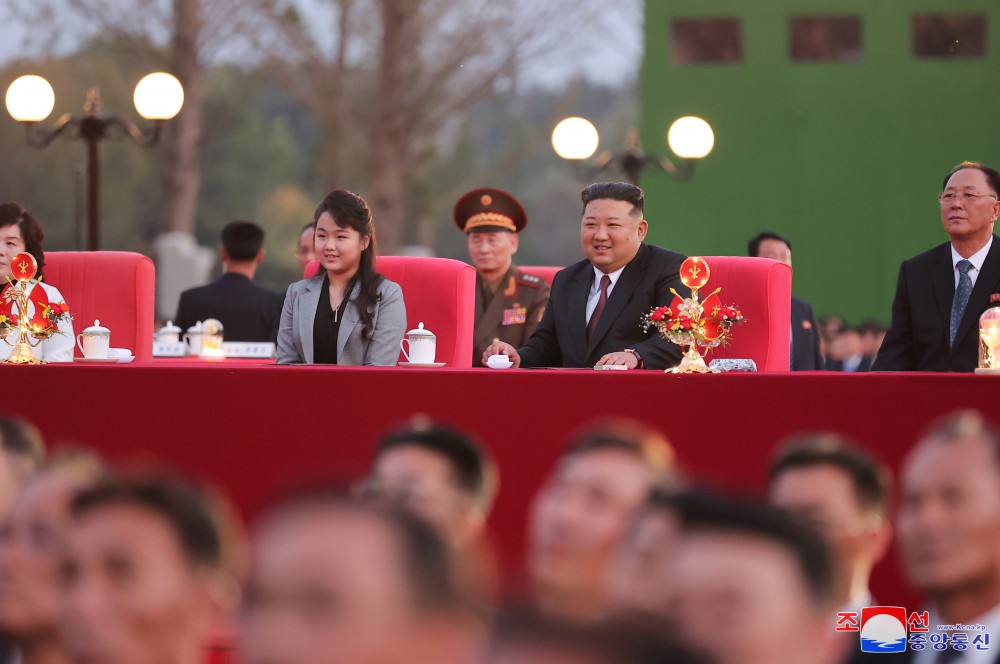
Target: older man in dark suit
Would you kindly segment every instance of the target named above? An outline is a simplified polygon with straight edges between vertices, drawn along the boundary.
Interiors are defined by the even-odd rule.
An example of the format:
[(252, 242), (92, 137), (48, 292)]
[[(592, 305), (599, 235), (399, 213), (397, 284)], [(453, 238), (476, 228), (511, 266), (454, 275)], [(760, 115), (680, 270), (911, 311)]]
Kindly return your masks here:
[(892, 322), (873, 365), (873, 371), (943, 371), (972, 372), (978, 364), (978, 318), (1000, 293), (1000, 244), (993, 233), (994, 224), (1000, 215), (1000, 173), (989, 167), (975, 162), (963, 162), (944, 178), (944, 191), (939, 196), (943, 226), (951, 240), (902, 263), (892, 310)]
[(586, 259), (562, 270), (554, 277), (549, 304), (537, 329), (525, 345), (517, 349), (506, 343), (494, 343), (483, 354), (483, 362), (492, 354), (504, 354), (511, 358), (515, 367), (587, 367), (613, 365), (635, 368), (662, 369), (675, 366), (681, 359), (681, 348), (661, 338), (655, 330), (643, 331), (640, 318), (654, 307), (669, 304), (673, 297), (671, 288), (686, 298), (691, 292), (680, 282), (679, 271), (685, 255), (642, 243), (649, 225), (643, 217), (644, 195), (640, 187), (625, 183), (595, 183), (582, 192), (583, 211), (581, 242)]
[(221, 233), (222, 246), (220, 252), (224, 273), (213, 283), (184, 291), (181, 295), (175, 322), (184, 330), (207, 318), (218, 319), (223, 325), (226, 341), (257, 342), (275, 342), (284, 299), (282, 294), (259, 286), (252, 281), (256, 271), (264, 257), (264, 231), (255, 223), (248, 221), (236, 221), (228, 224)]

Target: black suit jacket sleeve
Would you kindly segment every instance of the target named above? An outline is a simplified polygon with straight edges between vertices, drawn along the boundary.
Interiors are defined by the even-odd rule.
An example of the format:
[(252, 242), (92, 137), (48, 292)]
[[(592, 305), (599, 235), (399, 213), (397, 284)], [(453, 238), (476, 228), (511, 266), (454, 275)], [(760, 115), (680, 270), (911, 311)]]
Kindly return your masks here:
[(900, 267), (896, 291), (892, 307), (892, 321), (877, 355), (872, 367), (872, 371), (911, 371), (916, 369), (915, 359), (913, 355), (914, 344), (912, 326), (911, 307), (907, 285), (906, 265), (905, 261)]
[(280, 321), (284, 303), (284, 295), (276, 292), (271, 295), (271, 325), (272, 331), (271, 338), (276, 344), (278, 332), (280, 325)]
[(792, 344), (792, 352), (794, 356), (794, 365), (793, 370), (800, 371), (822, 370), (825, 363), (821, 352), (819, 330), (811, 304), (796, 297), (792, 297), (791, 306)]
[[(556, 324), (556, 313), (553, 307), (547, 306), (540, 322), (523, 347), (518, 349), (518, 354), (522, 360), (520, 366), (527, 368), (536, 367), (562, 367), (562, 355), (557, 337)], [(565, 271), (561, 271), (555, 275), (552, 287), (553, 292), (558, 281), (566, 279)]]
[(180, 296), (176, 315), (173, 320), (174, 324), (180, 328), (182, 336), (190, 327), (194, 326), (197, 322), (189, 312), (190, 308), (187, 295), (189, 291), (184, 291)]

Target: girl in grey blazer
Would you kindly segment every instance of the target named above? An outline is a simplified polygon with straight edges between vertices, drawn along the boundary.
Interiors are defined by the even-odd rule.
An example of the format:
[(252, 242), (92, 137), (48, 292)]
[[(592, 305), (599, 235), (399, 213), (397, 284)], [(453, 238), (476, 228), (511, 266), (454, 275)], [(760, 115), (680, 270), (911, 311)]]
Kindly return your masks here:
[(376, 251), (374, 228), (371, 213), (365, 201), (350, 191), (337, 190), (327, 195), (316, 210), (314, 248), (321, 267), (320, 274), (293, 284), (287, 290), (280, 322), (277, 343), (277, 364), (334, 363), (340, 365), (395, 365), (406, 326), (405, 304), (399, 285), (386, 279), (374, 270)]

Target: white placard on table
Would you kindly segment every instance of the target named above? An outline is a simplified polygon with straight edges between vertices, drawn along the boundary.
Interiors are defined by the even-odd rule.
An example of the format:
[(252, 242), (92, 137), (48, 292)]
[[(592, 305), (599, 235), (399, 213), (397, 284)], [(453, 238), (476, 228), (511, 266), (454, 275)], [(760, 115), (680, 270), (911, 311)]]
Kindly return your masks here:
[(162, 342), (154, 341), (153, 346), (153, 357), (183, 357), (187, 355), (188, 351), (187, 345), (182, 342)]
[(268, 359), (274, 358), (276, 354), (276, 344), (269, 342), (223, 342), (222, 349), (227, 358)]

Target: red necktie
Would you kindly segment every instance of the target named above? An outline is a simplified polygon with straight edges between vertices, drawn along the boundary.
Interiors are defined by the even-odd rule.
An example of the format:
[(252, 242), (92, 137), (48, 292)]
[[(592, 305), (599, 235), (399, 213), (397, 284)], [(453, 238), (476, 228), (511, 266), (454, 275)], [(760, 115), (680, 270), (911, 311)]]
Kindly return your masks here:
[(589, 344), (592, 336), (596, 328), (601, 315), (606, 305), (608, 298), (608, 289), (611, 284), (610, 276), (604, 273), (600, 283), (601, 291), (599, 299), (588, 323), (586, 331), (587, 343)]

